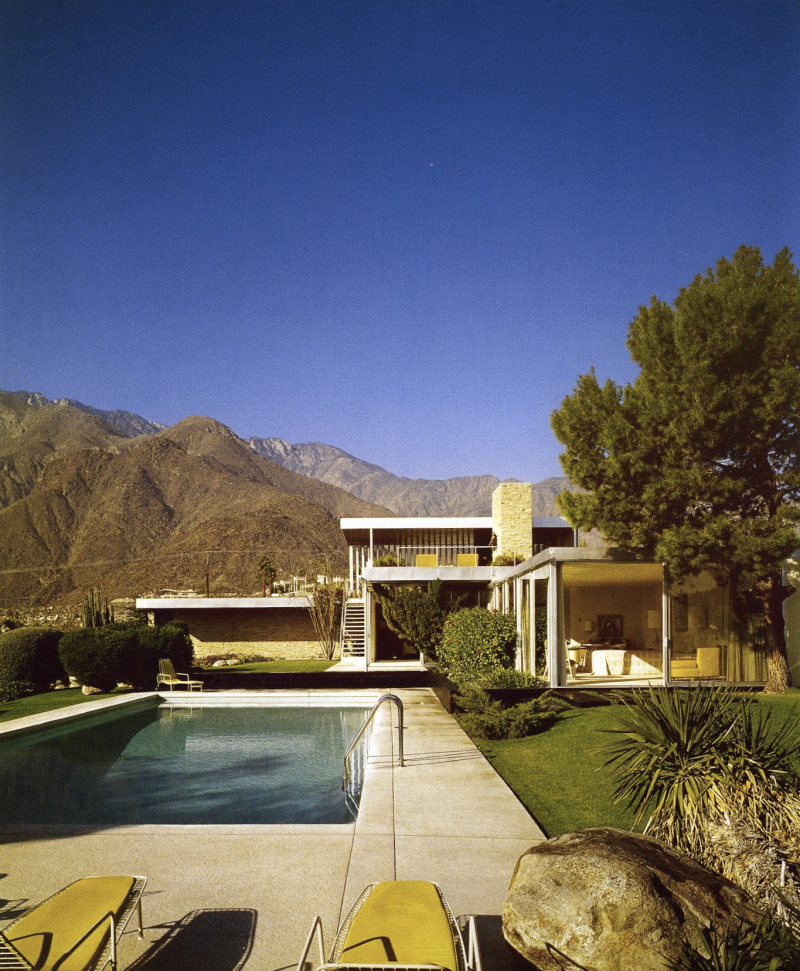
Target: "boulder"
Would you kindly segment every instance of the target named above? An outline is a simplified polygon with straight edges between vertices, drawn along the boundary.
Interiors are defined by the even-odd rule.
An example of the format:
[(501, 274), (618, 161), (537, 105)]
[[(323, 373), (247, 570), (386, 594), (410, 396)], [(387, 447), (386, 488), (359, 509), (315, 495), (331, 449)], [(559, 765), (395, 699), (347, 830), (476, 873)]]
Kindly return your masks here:
[(653, 838), (609, 828), (597, 828), (565, 835), (534, 846), (519, 859), (504, 906), (503, 933), (509, 944), (542, 971), (560, 971), (565, 967), (579, 967), (599, 971), (663, 971), (666, 958), (677, 955), (676, 939), (683, 933), (696, 940), (698, 928), (740, 917), (750, 908), (747, 895), (734, 884)]

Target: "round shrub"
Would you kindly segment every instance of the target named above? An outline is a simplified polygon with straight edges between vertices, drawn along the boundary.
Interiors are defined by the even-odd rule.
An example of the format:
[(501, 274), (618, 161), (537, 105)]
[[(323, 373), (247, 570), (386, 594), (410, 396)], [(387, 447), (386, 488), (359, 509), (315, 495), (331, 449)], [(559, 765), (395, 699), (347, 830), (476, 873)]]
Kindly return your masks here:
[(116, 625), (98, 628), (86, 628), (69, 632), (62, 637), (59, 647), (59, 656), (67, 673), (83, 685), (95, 687), (106, 692), (113, 690), (119, 681), (128, 681), (128, 670), (131, 665), (130, 656), (135, 646), (135, 636), (130, 629), (121, 629)]
[(9, 693), (15, 697), (46, 690), (57, 680), (63, 676), (63, 670), (59, 661), (58, 648), (62, 633), (52, 627), (41, 626), (19, 628), (0, 634), (0, 688), (6, 696), (5, 700), (12, 700)]
[(189, 672), (193, 662), (193, 646), (184, 623), (172, 621), (162, 626), (135, 625), (129, 628), (134, 638), (134, 642), (125, 670), (125, 680), (138, 689), (153, 689), (156, 684), (160, 658), (170, 658), (178, 671)]
[(445, 669), (450, 679), (458, 684), (473, 682), (484, 682), (497, 672), (514, 667), (516, 648), (516, 623), (513, 613), (505, 614), (479, 607), (463, 609), (449, 615), (445, 622), (441, 642), (438, 649), (438, 659), (441, 667)]

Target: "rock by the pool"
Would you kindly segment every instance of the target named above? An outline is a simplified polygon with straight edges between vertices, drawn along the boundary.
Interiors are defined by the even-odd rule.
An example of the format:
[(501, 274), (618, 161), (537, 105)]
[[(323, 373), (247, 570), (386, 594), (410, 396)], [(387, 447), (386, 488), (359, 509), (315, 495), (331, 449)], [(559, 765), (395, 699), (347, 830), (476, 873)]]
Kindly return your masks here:
[(682, 933), (696, 936), (696, 927), (741, 917), (748, 909), (748, 897), (736, 885), (652, 838), (610, 828), (596, 828), (565, 835), (534, 846), (519, 859), (504, 906), (503, 934), (510, 945), (542, 971), (560, 971), (565, 967), (577, 966), (598, 971), (664, 971), (665, 957), (676, 954), (675, 938)]

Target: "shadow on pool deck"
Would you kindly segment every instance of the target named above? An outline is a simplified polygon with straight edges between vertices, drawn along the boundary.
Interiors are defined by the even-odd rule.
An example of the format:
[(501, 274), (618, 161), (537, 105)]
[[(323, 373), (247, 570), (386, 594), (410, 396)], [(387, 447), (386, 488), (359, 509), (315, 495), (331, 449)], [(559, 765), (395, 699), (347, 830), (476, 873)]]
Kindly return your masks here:
[(133, 826), (80, 833), (3, 833), (3, 894), (8, 900), (37, 902), (77, 877), (98, 873), (143, 873), (150, 879), (143, 902), (146, 940), (138, 942), (136, 932), (125, 932), (120, 948), (120, 968), (134, 966), (137, 971), (162, 971), (192, 967), (193, 971), (274, 971), (295, 966), (313, 918), (320, 914), (328, 943), (355, 898), (368, 883), (390, 879), (419, 879), (439, 882), (455, 913), (477, 915), (486, 971), (514, 968), (516, 961), (502, 940), (499, 916), (517, 858), (543, 836), (539, 828), (429, 689), (398, 689), (406, 710), (405, 767), (400, 769), (392, 755), (398, 731), (391, 729), (392, 712), (385, 706), (376, 718), (360, 812), (356, 823), (333, 826)]
[(193, 971), (201, 967), (208, 967), (218, 971), (238, 971), (243, 968), (252, 951), (257, 923), (257, 911), (250, 909), (193, 910), (167, 929), (167, 933), (153, 946), (130, 965), (130, 971)]

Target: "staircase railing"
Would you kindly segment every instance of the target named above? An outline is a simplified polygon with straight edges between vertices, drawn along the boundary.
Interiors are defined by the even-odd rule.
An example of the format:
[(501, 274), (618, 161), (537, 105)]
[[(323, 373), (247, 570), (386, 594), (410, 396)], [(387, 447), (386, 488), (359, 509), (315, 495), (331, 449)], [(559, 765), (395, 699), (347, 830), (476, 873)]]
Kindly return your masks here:
[(352, 774), (350, 764), (351, 756), (358, 743), (364, 735), (381, 705), (386, 702), (394, 703), (398, 710), (398, 725), (399, 729), (398, 744), (399, 766), (404, 767), (403, 733), (404, 729), (404, 713), (402, 701), (399, 697), (390, 692), (381, 696), (373, 708), (348, 749), (344, 757), (342, 789), (347, 792), (350, 786)]

